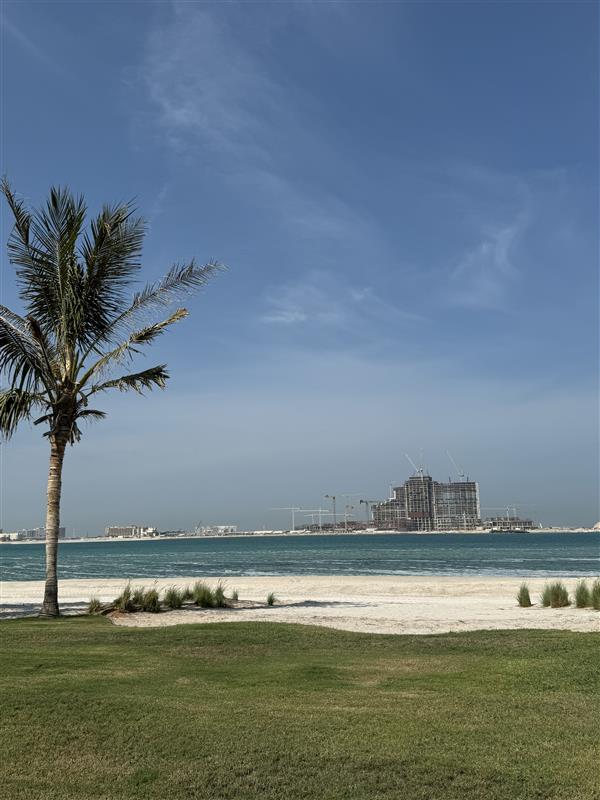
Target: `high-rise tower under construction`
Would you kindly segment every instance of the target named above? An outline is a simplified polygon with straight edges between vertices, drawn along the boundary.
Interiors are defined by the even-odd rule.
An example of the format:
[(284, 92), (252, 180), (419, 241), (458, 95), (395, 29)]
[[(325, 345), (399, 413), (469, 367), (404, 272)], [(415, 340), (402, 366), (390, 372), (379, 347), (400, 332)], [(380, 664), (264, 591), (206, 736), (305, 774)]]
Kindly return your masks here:
[(374, 524), (383, 529), (404, 531), (475, 530), (480, 524), (480, 515), (479, 490), (477, 482), (468, 480), (444, 483), (435, 481), (420, 469), (417, 474), (411, 477), (401, 485), (394, 488), (390, 500), (372, 506)]

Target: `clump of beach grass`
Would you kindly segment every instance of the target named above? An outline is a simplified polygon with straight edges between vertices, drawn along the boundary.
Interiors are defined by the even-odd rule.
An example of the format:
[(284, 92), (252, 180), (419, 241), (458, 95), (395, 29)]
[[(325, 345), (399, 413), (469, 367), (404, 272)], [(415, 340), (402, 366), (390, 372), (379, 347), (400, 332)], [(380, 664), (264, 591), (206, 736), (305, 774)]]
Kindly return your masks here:
[(231, 601), (234, 602), (238, 602), (239, 598), (239, 594), (237, 590), (233, 590), (231, 594)]
[(88, 604), (87, 614), (99, 614), (102, 608), (102, 604), (98, 597), (91, 597)]
[(577, 583), (575, 591), (575, 604), (577, 608), (584, 608), (591, 605), (591, 595), (590, 590), (587, 584), (583, 579)]
[(570, 602), (568, 592), (564, 584), (560, 581), (556, 581), (544, 586), (541, 596), (541, 604), (545, 607), (559, 608), (569, 606)]
[(600, 580), (596, 579), (593, 583), (590, 593), (590, 600), (592, 608), (596, 610), (600, 610)]
[(131, 598), (133, 603), (136, 607), (141, 608), (143, 601), (145, 590), (143, 586), (138, 586), (133, 590)]
[(174, 586), (173, 586), (166, 589), (163, 599), (164, 605), (170, 609), (179, 609), (182, 607), (184, 600), (184, 596), (183, 591)]
[(136, 609), (133, 599), (131, 586), (129, 582), (124, 588), (119, 596), (114, 600), (114, 605), (117, 610), (128, 613), (135, 611)]
[(529, 589), (527, 583), (522, 583), (520, 587), (517, 595), (518, 605), (521, 607), (531, 607), (532, 605)]
[(268, 606), (273, 606), (277, 602), (277, 598), (273, 592), (270, 592), (267, 597), (266, 601)]
[(225, 589), (222, 583), (220, 581), (216, 587), (213, 593), (213, 600), (214, 606), (219, 608), (223, 608), (227, 606), (227, 599), (225, 595)]
[(204, 608), (211, 608), (215, 606), (215, 600), (213, 592), (207, 584), (199, 580), (194, 586), (192, 591), (194, 603), (198, 606)]
[(141, 604), (141, 610), (150, 613), (159, 613), (161, 609), (159, 593), (156, 588), (152, 588), (144, 593)]
[(193, 600), (193, 593), (192, 589), (188, 584), (182, 591), (182, 597), (184, 602), (187, 601)]

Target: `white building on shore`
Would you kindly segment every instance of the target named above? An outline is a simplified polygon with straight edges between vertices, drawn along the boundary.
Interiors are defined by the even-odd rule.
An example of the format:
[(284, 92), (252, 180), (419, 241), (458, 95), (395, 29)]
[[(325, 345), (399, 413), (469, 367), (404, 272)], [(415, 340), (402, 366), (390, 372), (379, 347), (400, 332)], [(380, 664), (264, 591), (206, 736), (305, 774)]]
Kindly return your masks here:
[(158, 531), (156, 527), (150, 527), (135, 525), (125, 525), (123, 526), (109, 526), (105, 528), (105, 535), (109, 538), (141, 538), (158, 536)]
[(207, 526), (198, 526), (196, 529), (196, 533), (200, 535), (219, 536), (221, 535), (234, 534), (238, 532), (238, 525), (209, 525)]
[[(46, 535), (46, 528), (41, 526), (33, 529), (24, 529), (13, 532), (0, 533), (0, 540), (9, 541), (45, 541)], [(59, 539), (64, 539), (66, 536), (66, 531), (65, 527), (59, 527)]]

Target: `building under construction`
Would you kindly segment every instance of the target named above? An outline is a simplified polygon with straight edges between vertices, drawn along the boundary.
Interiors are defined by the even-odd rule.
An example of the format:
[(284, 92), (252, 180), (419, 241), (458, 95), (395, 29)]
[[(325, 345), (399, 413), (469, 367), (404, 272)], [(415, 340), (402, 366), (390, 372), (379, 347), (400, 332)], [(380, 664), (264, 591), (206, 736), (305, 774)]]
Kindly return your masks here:
[(391, 498), (384, 502), (372, 505), (373, 522), (377, 528), (385, 530), (406, 531), (445, 531), (476, 530), (481, 524), (478, 482), (467, 480), (444, 483), (435, 481), (421, 469), (400, 486), (393, 488)]

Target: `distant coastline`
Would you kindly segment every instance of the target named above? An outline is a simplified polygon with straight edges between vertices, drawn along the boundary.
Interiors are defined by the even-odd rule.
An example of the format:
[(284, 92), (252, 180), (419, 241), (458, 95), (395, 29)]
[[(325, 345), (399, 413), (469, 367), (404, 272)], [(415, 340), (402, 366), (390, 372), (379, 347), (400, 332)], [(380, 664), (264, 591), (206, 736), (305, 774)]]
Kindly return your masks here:
[[(589, 534), (600, 533), (598, 529), (581, 527), (577, 528), (549, 528), (545, 527), (526, 530), (508, 531), (475, 530), (471, 531), (393, 531), (365, 529), (361, 530), (311, 531), (290, 530), (256, 531), (225, 533), (167, 535), (149, 536), (112, 537), (102, 536), (78, 537), (67, 537), (60, 540), (59, 544), (122, 542), (146, 542), (207, 539), (239, 539), (273, 537), (296, 537), (388, 535), (403, 536), (415, 536), (491, 535), (504, 536), (516, 533), (521, 535), (532, 534)], [(45, 540), (33, 540), (13, 541), (0, 541), (0, 544), (15, 545), (45, 545)]]

